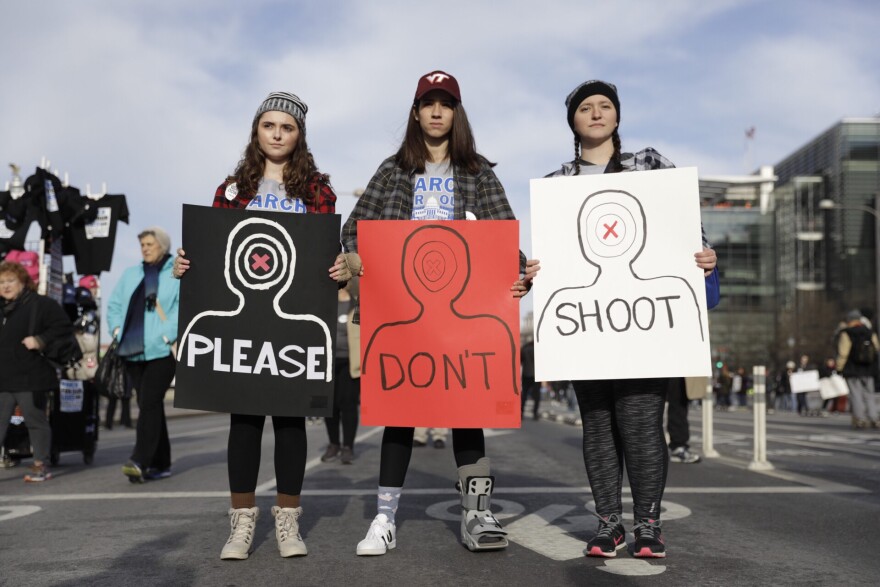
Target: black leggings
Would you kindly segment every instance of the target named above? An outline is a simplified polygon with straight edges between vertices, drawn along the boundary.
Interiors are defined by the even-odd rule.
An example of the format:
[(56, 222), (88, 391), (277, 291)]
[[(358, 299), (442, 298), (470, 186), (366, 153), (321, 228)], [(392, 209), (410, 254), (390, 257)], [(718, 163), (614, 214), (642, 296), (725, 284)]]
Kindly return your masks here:
[(584, 459), (597, 513), (602, 516), (622, 513), (621, 491), (624, 463), (633, 497), (635, 519), (658, 519), (668, 471), (668, 453), (663, 430), (663, 413), (666, 393), (669, 382), (667, 378), (600, 381), (573, 381), (583, 423), (583, 447)]
[[(228, 447), (228, 474), (231, 493), (253, 493), (256, 488), (260, 464), (262, 436), (265, 416), (231, 414)], [(307, 440), (305, 428), (305, 417), (286, 417), (272, 416), (275, 439), (274, 459), (278, 493), (290, 495), (300, 495), (304, 478), (307, 450)]]
[[(403, 487), (412, 452), (414, 428), (386, 427), (384, 432), (381, 449), (381, 455), (379, 485), (385, 487)], [(485, 443), (482, 429), (452, 429), (452, 437), (454, 454), (457, 467), (473, 464), (485, 456)]]

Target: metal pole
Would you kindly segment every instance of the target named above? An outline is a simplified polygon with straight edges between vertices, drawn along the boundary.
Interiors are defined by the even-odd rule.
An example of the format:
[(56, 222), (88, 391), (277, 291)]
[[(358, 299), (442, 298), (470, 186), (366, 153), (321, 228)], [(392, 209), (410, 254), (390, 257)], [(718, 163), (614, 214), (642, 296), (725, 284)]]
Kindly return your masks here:
[(875, 284), (876, 290), (876, 301), (874, 319), (873, 325), (876, 331), (880, 322), (880, 191), (875, 193), (875, 205), (873, 213), (875, 221), (875, 264), (876, 280)]
[(703, 456), (707, 458), (716, 458), (720, 456), (713, 446), (713, 425), (714, 403), (714, 397), (711, 377), (707, 384), (706, 395), (702, 402), (702, 414), (703, 424), (702, 428), (703, 440)]
[(753, 406), (754, 428), (754, 454), (753, 459), (749, 465), (750, 470), (771, 470), (775, 468), (767, 460), (766, 439), (766, 366), (760, 365), (753, 368), (754, 401)]

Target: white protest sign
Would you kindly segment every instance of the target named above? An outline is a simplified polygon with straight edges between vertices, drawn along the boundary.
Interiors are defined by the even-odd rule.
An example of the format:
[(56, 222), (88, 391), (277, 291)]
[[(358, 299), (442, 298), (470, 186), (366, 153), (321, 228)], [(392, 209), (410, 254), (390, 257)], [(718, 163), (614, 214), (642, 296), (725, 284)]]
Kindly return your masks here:
[(791, 373), (789, 378), (792, 394), (811, 392), (820, 390), (819, 374), (818, 370), (810, 370)]
[(535, 358), (537, 380), (622, 379), (683, 376), (712, 376), (704, 277), (692, 255), (702, 249), (697, 169), (684, 168), (639, 172), (537, 179), (531, 181), (532, 256), (540, 260), (542, 268), (534, 282)]

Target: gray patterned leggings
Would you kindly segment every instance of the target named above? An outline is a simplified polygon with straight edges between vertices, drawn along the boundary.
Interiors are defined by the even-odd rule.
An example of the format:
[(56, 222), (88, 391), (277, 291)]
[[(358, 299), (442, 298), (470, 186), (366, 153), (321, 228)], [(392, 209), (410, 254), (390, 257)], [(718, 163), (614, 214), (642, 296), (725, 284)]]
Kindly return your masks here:
[(585, 464), (597, 512), (601, 516), (622, 513), (621, 493), (624, 464), (632, 493), (635, 519), (659, 519), (668, 470), (668, 453), (663, 430), (663, 414), (668, 378), (573, 382), (583, 423), (583, 451)]

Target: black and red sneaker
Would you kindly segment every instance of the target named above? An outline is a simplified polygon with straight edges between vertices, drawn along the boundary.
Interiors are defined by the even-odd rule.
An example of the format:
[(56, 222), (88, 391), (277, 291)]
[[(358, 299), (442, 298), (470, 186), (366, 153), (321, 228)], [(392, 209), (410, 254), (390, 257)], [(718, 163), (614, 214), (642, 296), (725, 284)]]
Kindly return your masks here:
[(599, 524), (596, 536), (588, 542), (584, 555), (589, 556), (603, 557), (612, 558), (617, 556), (617, 550), (626, 547), (625, 536), (625, 530), (621, 522), (619, 514), (612, 514), (606, 517), (599, 516)]
[(661, 531), (661, 521), (644, 518), (639, 520), (634, 527), (633, 531), (635, 536), (635, 540), (633, 556), (637, 558), (666, 558), (666, 550), (664, 540)]

